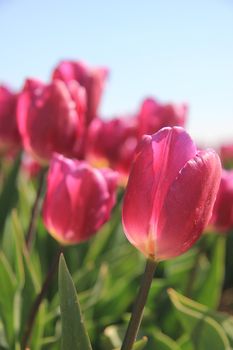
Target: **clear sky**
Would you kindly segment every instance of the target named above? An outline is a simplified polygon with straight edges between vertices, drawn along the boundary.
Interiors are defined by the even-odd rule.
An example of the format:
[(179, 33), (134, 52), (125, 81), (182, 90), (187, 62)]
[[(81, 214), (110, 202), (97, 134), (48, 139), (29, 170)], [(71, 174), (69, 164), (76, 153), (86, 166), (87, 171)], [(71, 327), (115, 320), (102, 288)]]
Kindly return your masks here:
[(93, 65), (105, 65), (110, 68), (111, 74), (102, 103), (101, 110), (103, 115), (110, 116), (135, 111), (144, 97), (153, 95), (163, 101), (188, 102), (190, 106), (189, 132), (197, 139), (206, 143), (227, 139), (233, 141), (233, 0), (146, 0), (142, 1), (132, 0), (82, 0), (42, 0), (38, 1), (28, 0), (0, 0), (0, 80), (16, 88), (20, 87), (25, 77), (32, 76), (48, 81), (53, 66), (60, 60), (65, 58), (82, 59)]

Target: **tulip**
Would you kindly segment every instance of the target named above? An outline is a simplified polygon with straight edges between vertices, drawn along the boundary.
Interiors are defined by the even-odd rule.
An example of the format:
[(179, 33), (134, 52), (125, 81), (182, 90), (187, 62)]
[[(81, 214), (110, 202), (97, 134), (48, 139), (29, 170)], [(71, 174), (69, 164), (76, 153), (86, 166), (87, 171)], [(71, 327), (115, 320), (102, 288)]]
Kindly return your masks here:
[(109, 169), (104, 169), (100, 170), (92, 168), (87, 162), (69, 159), (56, 154), (52, 158), (47, 179), (47, 190), (43, 207), (43, 218), (45, 225), (52, 236), (60, 242), (64, 244), (75, 244), (87, 240), (109, 219), (111, 211), (115, 203), (115, 197), (117, 178), (117, 173)]
[(15, 151), (19, 149), (21, 145), (21, 140), (20, 135), (18, 129), (16, 118), (16, 113), (17, 95), (11, 91), (6, 87), (2, 85), (0, 88), (0, 150), (5, 153)]
[(88, 132), (87, 155), (88, 160), (93, 164), (98, 165), (102, 165), (104, 164), (118, 171), (121, 175), (121, 179), (124, 180), (128, 175), (133, 158), (137, 143), (137, 131), (136, 118), (117, 118), (110, 120), (104, 121), (98, 118), (94, 119), (90, 125)]
[(221, 178), (221, 164), (217, 153), (210, 149), (198, 151), (190, 137), (182, 127), (168, 127), (163, 129), (151, 136), (145, 135), (137, 149), (126, 190), (123, 206), (123, 225), (126, 236), (131, 243), (149, 258), (159, 261), (176, 257), (189, 249), (199, 237), (209, 221)]
[(19, 128), (22, 138), (25, 150), (35, 158), (38, 162), (43, 163), (48, 162), (54, 152), (57, 152), (69, 156), (73, 156), (77, 150), (82, 137), (83, 123), (83, 116), (85, 109), (85, 91), (76, 82), (72, 82), (67, 85), (63, 82), (55, 79), (51, 84), (47, 85), (35, 80), (27, 80), (18, 100), (17, 116)]
[(169, 127), (176, 126), (184, 126), (186, 121), (187, 117), (188, 108), (186, 104), (177, 105), (171, 104), (162, 104), (152, 98), (148, 98), (143, 101), (138, 117), (139, 123), (139, 136), (146, 134), (151, 135), (160, 130), (161, 128), (171, 126)]
[(60, 79), (67, 83), (73, 80), (77, 81), (78, 83), (86, 89), (87, 97), (87, 106), (86, 121), (86, 125), (89, 125), (92, 120), (96, 117), (98, 108), (100, 102), (106, 79), (108, 75), (108, 69), (102, 67), (94, 68), (88, 67), (85, 63), (78, 61), (62, 61), (54, 70), (52, 75), (53, 79)]
[(217, 230), (221, 232), (226, 232), (233, 229), (233, 170), (229, 171), (223, 170), (219, 189), (214, 207), (213, 214), (210, 223)]

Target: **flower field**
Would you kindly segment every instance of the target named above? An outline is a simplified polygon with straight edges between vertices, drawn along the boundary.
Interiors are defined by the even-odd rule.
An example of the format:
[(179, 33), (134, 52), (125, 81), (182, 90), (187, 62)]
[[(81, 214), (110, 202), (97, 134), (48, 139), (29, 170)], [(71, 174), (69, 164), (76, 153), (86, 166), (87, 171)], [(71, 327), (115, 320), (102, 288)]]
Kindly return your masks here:
[(63, 60), (52, 69), (50, 78), (46, 83), (34, 78), (27, 78), (18, 92), (5, 85), (0, 85), (0, 328), (0, 349), (33, 350), (121, 350), (216, 350), (233, 350), (233, 144), (220, 144), (214, 149), (200, 147), (186, 129), (190, 109), (187, 103), (162, 102), (154, 97), (144, 98), (135, 113), (107, 119), (101, 116), (99, 106), (105, 90), (109, 72), (106, 67), (92, 67), (81, 61)]

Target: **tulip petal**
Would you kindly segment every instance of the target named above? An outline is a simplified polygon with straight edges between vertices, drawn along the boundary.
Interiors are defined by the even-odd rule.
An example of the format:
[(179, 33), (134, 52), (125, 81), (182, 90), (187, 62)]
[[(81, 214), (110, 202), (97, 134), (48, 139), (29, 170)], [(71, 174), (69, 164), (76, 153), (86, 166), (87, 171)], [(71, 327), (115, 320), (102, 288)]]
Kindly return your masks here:
[(144, 136), (144, 137), (138, 148), (133, 165), (127, 186), (127, 190), (124, 199), (122, 217), (125, 234), (129, 240), (133, 245), (138, 246), (140, 242), (146, 240), (149, 228), (149, 224), (151, 213), (151, 208), (153, 204), (153, 199), (151, 195), (151, 190), (153, 186), (154, 173), (153, 172), (153, 154), (151, 144), (151, 136)]
[(169, 189), (162, 208), (158, 225), (158, 229), (155, 255), (157, 259), (162, 260), (174, 257), (183, 253), (190, 248), (199, 237), (202, 231), (207, 224), (210, 218), (218, 189), (221, 175), (221, 165), (217, 154), (211, 150), (198, 152), (197, 156), (187, 162)]
[(65, 185), (65, 175), (67, 171), (67, 164), (62, 161), (63, 157), (59, 155), (54, 155), (51, 162), (49, 171), (47, 179), (47, 191), (43, 207), (43, 218), (46, 225), (49, 231), (61, 242), (65, 242), (65, 237), (60, 233), (69, 231), (69, 225), (71, 209), (71, 203), (68, 190)]
[(222, 176), (220, 185), (216, 201), (214, 206), (213, 215), (210, 222), (218, 231), (223, 232), (227, 232), (233, 228), (233, 170), (229, 171), (230, 170), (223, 170)]
[[(72, 176), (68, 176), (66, 183), (70, 196), (73, 209), (70, 216), (71, 220), (70, 225), (70, 232), (74, 233), (73, 239), (81, 241), (86, 239), (99, 229), (98, 228), (108, 219), (107, 203), (110, 197), (107, 184), (104, 178), (99, 171), (95, 171), (87, 166), (79, 170)], [(80, 182), (80, 186), (76, 188), (78, 180)], [(72, 236), (68, 239), (72, 240)]]

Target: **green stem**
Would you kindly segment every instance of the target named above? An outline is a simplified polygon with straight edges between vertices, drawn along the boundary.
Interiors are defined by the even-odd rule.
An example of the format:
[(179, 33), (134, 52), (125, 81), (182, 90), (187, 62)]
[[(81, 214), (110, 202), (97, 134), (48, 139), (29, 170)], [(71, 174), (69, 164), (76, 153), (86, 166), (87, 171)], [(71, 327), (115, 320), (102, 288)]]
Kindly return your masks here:
[(42, 169), (38, 177), (38, 186), (34, 203), (31, 212), (30, 220), (27, 231), (26, 236), (26, 245), (29, 251), (30, 251), (35, 237), (35, 234), (37, 222), (40, 211), (41, 199), (44, 185), (46, 170)]
[(157, 264), (155, 261), (148, 259), (146, 264), (145, 271), (142, 277), (140, 288), (138, 294), (136, 298), (131, 317), (122, 345), (121, 350), (131, 350), (136, 339), (137, 335), (141, 322), (144, 308), (147, 298), (154, 274)]
[(49, 287), (58, 268), (58, 264), (61, 252), (63, 248), (59, 247), (54, 259), (51, 264), (49, 271), (48, 271), (44, 281), (40, 292), (35, 299), (30, 311), (29, 314), (22, 340), (22, 349), (26, 349), (29, 344), (29, 340), (32, 332), (36, 317), (38, 313), (41, 304), (48, 291)]

